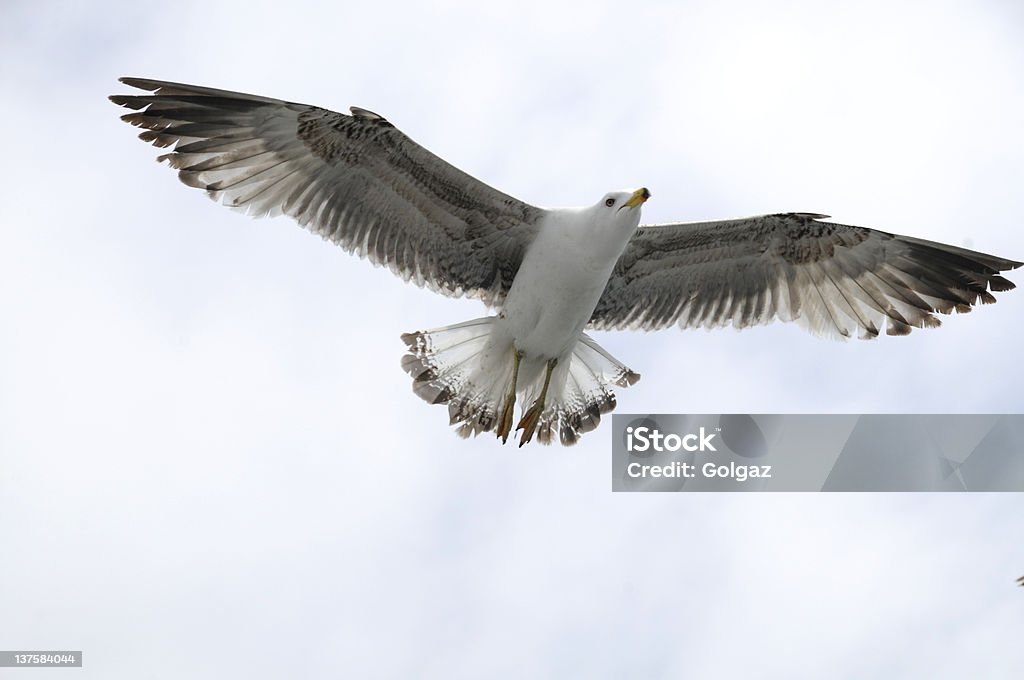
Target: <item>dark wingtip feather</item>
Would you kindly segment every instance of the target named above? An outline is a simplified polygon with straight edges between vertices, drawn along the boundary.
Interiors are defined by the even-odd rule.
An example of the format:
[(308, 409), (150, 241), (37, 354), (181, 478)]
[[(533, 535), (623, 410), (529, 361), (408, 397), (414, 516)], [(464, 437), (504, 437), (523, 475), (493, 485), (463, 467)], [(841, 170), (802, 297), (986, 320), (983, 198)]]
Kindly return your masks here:
[(910, 335), (912, 328), (910, 325), (903, 323), (894, 319), (890, 318), (886, 330), (886, 334), (890, 336), (901, 336)]
[(134, 77), (119, 77), (118, 81), (126, 85), (147, 91), (155, 91), (161, 87), (164, 83), (149, 79)]
[(139, 97), (132, 95), (126, 95), (117, 94), (108, 96), (108, 99), (114, 104), (135, 110), (143, 109), (147, 103), (143, 101), (141, 101)]
[[(1016, 288), (1015, 284), (1002, 276), (994, 275), (989, 278), (989, 290), (996, 292), (1002, 292), (1012, 290)], [(1013, 268), (1020, 266), (1020, 263), (1015, 263)]]
[(184, 170), (179, 172), (179, 178), (181, 182), (190, 187), (201, 189), (208, 189), (207, 183), (203, 181), (198, 173), (192, 173)]

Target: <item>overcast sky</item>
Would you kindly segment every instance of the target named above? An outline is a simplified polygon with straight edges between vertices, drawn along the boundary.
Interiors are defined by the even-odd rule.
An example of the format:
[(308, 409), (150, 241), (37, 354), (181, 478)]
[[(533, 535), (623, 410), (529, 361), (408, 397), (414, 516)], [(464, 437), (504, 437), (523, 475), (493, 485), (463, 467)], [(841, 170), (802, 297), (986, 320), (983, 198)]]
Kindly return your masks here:
[[(283, 218), (257, 221), (217, 206), (177, 181), (106, 100), (122, 75), (153, 77), (258, 93), (343, 110), (353, 104), (379, 112), (428, 149), (507, 193), (543, 206), (588, 205), (613, 188), (648, 186), (643, 222), (712, 219), (794, 209), (1024, 260), (1024, 13), (1015, 1), (821, 2), (615, 4), (302, 2), (39, 3), (6, 1), (0, 10), (3, 143), (0, 266), (0, 649), (84, 649), (87, 678), (477, 677), (1016, 677), (1023, 664), (1024, 593), (1012, 583), (1024, 570), (1024, 499), (1019, 495), (664, 495), (611, 493), (609, 422), (572, 449), (500, 446), (489, 436), (465, 442), (450, 431), (445, 410), (419, 401), (400, 367), (401, 333), (482, 316), (480, 303), (437, 297), (326, 244)], [(1021, 412), (1024, 291), (967, 315), (944, 318), (943, 328), (870, 342), (828, 342), (784, 324), (741, 332), (595, 333), (602, 344), (644, 378), (619, 396), (619, 413), (818, 412)], [(69, 674), (69, 670), (0, 672), (11, 677)]]

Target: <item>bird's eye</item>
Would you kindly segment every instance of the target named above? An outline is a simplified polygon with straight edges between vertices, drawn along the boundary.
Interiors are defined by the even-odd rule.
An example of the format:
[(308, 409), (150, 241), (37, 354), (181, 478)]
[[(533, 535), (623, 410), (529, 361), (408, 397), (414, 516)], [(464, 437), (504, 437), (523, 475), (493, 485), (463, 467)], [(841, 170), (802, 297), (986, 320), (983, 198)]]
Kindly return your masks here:
[(609, 198), (605, 200), (604, 204), (608, 207), (612, 207), (615, 203), (615, 199), (613, 198)]

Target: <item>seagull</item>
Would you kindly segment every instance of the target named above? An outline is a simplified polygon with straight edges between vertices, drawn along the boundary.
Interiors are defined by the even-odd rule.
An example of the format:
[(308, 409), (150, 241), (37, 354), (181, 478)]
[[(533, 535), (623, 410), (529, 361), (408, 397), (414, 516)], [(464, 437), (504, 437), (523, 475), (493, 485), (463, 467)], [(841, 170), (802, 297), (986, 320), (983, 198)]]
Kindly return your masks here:
[(445, 295), (480, 299), (494, 314), (453, 325), (401, 335), (408, 349), (401, 365), (412, 378), (414, 392), (429, 403), (447, 405), (451, 425), (463, 438), (490, 431), (506, 444), (514, 424), (520, 447), (529, 442), (573, 444), (617, 405), (612, 387), (629, 387), (640, 377), (595, 342), (584, 330), (749, 327), (778, 320), (796, 322), (814, 334), (839, 338), (908, 334), (913, 329), (939, 326), (935, 313), (969, 312), (974, 304), (996, 302), (992, 294), (1016, 287), (999, 273), (1021, 266), (1021, 262), (908, 236), (830, 222), (827, 215), (803, 212), (772, 214), (720, 221), (640, 225), (641, 207), (652, 195), (646, 187), (606, 193), (590, 206), (544, 209), (511, 197), (456, 168), (412, 141), (381, 115), (353, 106), (348, 115), (314, 106), (219, 89), (140, 78), (121, 78), (119, 82), (147, 93), (112, 95), (111, 101), (130, 110), (121, 119), (143, 129), (139, 138), (169, 152), (159, 155), (187, 186), (204, 190), (210, 198), (254, 216), (288, 215), (309, 231), (412, 282)]

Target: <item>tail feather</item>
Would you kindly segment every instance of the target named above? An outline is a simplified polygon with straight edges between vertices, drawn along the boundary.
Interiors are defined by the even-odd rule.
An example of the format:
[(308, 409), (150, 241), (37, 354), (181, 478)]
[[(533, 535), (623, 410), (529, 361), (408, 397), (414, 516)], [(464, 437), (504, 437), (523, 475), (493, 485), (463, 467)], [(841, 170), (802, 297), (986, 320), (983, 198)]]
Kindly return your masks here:
[[(506, 395), (511, 385), (513, 366), (513, 341), (492, 316), (432, 330), (403, 334), (408, 350), (402, 361), (403, 368), (413, 379), (413, 391), (430, 404), (447, 404), (450, 421), (460, 436), (467, 437), (494, 430)], [(608, 386), (628, 387), (638, 380), (639, 376), (619, 362), (587, 335), (582, 334), (574, 349), (559, 361), (552, 375), (544, 411), (537, 426), (536, 438), (547, 445), (556, 440), (571, 446), (584, 434), (595, 429), (604, 415), (616, 407), (615, 395)], [(521, 411), (525, 411), (539, 395), (543, 381), (542, 361), (527, 358), (521, 362), (517, 392)]]
[(402, 339), (407, 345), (410, 352), (402, 358), (402, 367), (414, 380), (413, 391), (430, 404), (448, 404), (465, 386), (477, 363), (477, 358), (488, 338), (490, 329), (487, 319), (478, 319), (428, 332), (402, 334)]

